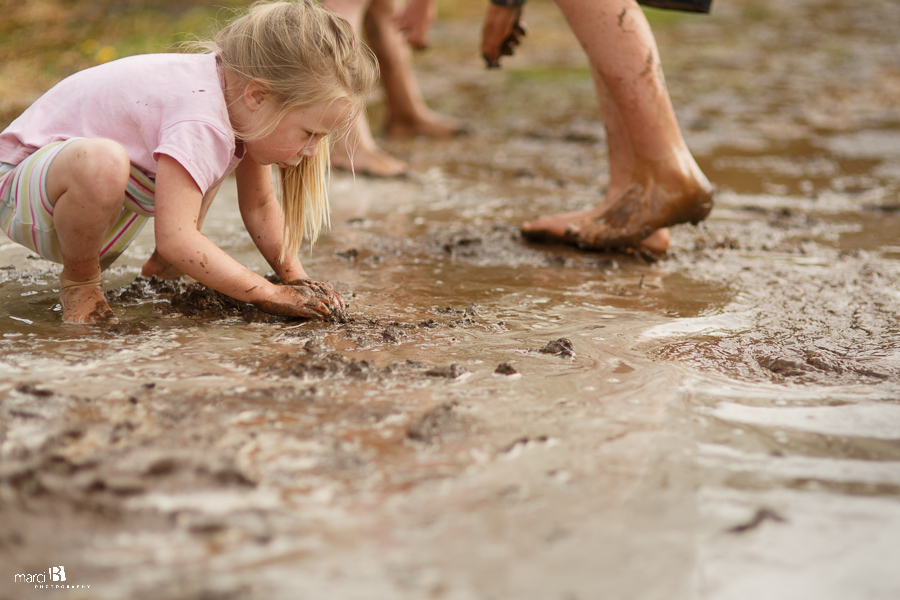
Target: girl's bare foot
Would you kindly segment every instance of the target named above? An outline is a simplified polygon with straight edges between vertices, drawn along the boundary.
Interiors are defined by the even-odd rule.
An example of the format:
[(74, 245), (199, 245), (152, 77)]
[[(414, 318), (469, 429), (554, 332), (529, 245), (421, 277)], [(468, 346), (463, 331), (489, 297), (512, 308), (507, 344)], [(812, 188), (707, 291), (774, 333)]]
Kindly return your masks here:
[(377, 147), (370, 148), (364, 147), (360, 144), (355, 150), (351, 159), (349, 155), (336, 149), (332, 152), (331, 161), (333, 167), (342, 170), (351, 171), (357, 174), (374, 177), (398, 177), (406, 175), (410, 169), (406, 163), (386, 153)]
[(64, 323), (81, 324), (117, 323), (118, 320), (108, 304), (101, 288), (102, 279), (99, 274), (95, 277), (86, 281), (73, 281), (61, 276), (61, 285), (60, 300), (63, 312), (62, 317)]
[(146, 277), (150, 277), (155, 276), (161, 279), (178, 279), (182, 277), (183, 273), (173, 266), (160, 256), (155, 249), (151, 256), (142, 267), (141, 274)]
[(404, 118), (405, 117), (392, 116), (387, 127), (387, 136), (396, 139), (409, 139), (421, 136), (436, 139), (444, 139), (458, 136), (469, 132), (466, 124), (462, 121), (444, 116), (430, 111), (423, 114)]

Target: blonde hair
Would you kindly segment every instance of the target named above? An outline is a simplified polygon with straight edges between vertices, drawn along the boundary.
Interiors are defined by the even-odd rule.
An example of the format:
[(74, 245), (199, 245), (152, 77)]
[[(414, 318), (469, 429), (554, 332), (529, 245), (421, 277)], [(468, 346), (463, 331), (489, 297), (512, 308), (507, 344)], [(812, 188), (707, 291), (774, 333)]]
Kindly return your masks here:
[[(285, 2), (255, 2), (244, 15), (221, 29), (213, 41), (193, 45), (217, 54), (224, 68), (238, 76), (241, 87), (252, 81), (271, 94), (279, 109), (254, 124), (245, 131), (235, 131), (240, 140), (258, 139), (274, 131), (285, 114), (292, 110), (324, 102), (347, 101), (349, 108), (348, 118), (335, 134), (346, 135), (365, 105), (366, 96), (377, 83), (379, 74), (377, 61), (372, 53), (361, 41), (347, 21), (308, 0)], [(330, 213), (327, 195), (326, 180), (330, 167), (329, 139), (321, 140), (314, 158), (303, 157), (299, 165), (280, 169), (281, 201), (285, 219), (285, 240), (281, 258), (296, 256), (303, 241), (315, 242), (321, 230), (330, 226)]]

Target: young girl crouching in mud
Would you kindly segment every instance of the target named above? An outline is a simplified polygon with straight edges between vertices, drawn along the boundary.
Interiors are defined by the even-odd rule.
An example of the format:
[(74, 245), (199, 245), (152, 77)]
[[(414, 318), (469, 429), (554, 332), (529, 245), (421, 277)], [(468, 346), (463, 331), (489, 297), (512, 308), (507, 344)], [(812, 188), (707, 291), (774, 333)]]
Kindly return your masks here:
[[(329, 159), (328, 135), (345, 133), (364, 107), (364, 95), (377, 83), (378, 69), (373, 55), (360, 43), (347, 22), (306, 0), (257, 4), (202, 46), (206, 53), (133, 56), (82, 71), (66, 79), (42, 96), (0, 135), (0, 223), (11, 239), (62, 265), (60, 296), (64, 323), (115, 322), (115, 317), (101, 291), (101, 270), (111, 264), (133, 240), (149, 217), (155, 217), (156, 250), (143, 269), (143, 275), (185, 274), (214, 289), (279, 316), (325, 317), (346, 306), (328, 283), (309, 280), (297, 256), (302, 240), (314, 241), (330, 220), (325, 185)], [(242, 219), (254, 242), (284, 285), (273, 284), (238, 263), (199, 232), (199, 226), (222, 180), (234, 170)], [(281, 174), (281, 205), (274, 190), (271, 165), (279, 165)]]

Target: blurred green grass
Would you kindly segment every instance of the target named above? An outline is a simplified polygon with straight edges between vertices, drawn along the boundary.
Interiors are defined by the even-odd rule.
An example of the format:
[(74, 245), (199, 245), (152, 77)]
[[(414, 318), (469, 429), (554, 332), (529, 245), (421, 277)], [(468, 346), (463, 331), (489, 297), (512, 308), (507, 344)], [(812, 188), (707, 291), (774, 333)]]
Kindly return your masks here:
[(21, 0), (0, 0), (0, 128), (4, 127), (42, 93), (64, 77), (91, 66), (133, 54), (177, 51), (182, 42), (193, 39), (210, 37), (218, 27), (218, 23), (227, 21), (236, 9), (249, 5), (251, 0), (226, 0), (213, 3), (199, 0)]
[[(0, 0), (0, 129), (5, 127), (45, 91), (68, 75), (103, 62), (134, 54), (177, 51), (182, 42), (199, 38), (207, 39), (238, 10), (250, 6), (251, 0)], [(479, 30), (488, 0), (438, 0), (438, 13), (441, 20), (465, 21)], [(515, 78), (548, 81), (585, 77), (585, 73), (535, 67), (510, 76)], [(648, 9), (646, 13), (651, 22), (659, 26), (684, 18), (679, 12)], [(528, 0), (533, 12), (538, 5), (552, 5), (554, 0)], [(763, 0), (740, 0), (753, 6), (762, 5)], [(398, 7), (406, 2), (398, 0)]]

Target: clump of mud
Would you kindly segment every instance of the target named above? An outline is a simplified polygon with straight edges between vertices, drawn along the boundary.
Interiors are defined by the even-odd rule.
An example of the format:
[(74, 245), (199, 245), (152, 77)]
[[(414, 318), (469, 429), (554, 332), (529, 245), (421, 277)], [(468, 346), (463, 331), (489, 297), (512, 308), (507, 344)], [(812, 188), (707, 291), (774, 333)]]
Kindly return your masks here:
[(163, 280), (154, 276), (150, 278), (139, 276), (131, 284), (106, 292), (107, 299), (112, 302), (131, 303), (141, 304), (150, 302), (157, 303), (156, 309), (165, 315), (174, 314), (206, 320), (227, 319), (239, 318), (249, 323), (268, 323), (283, 320), (278, 317), (271, 316), (251, 304), (237, 300), (198, 283), (188, 283), (178, 280)]
[[(131, 284), (106, 292), (108, 301), (128, 303), (142, 303), (153, 302), (158, 303), (157, 308), (164, 315), (174, 314), (203, 320), (240, 319), (248, 323), (273, 323), (288, 320), (288, 318), (270, 315), (254, 305), (237, 300), (199, 283), (188, 283), (178, 280), (163, 280), (154, 276), (150, 278), (137, 277)], [(325, 320), (336, 322), (347, 322), (351, 317), (344, 311), (336, 311)], [(273, 277), (269, 276), (270, 281), (276, 282)]]
[(245, 364), (265, 373), (274, 374), (281, 378), (288, 377), (319, 380), (336, 378), (362, 380), (375, 379), (389, 376), (397, 369), (391, 366), (380, 368), (369, 361), (354, 359), (335, 351), (317, 339), (310, 339), (297, 352), (285, 353), (272, 357), (248, 360)]
[(550, 342), (545, 346), (538, 350), (539, 353), (557, 355), (566, 358), (574, 358), (575, 354), (573, 343), (567, 338), (561, 338)]
[(518, 370), (514, 366), (507, 362), (502, 362), (504, 363), (499, 364), (493, 373), (500, 375), (509, 376), (518, 375)]
[(439, 405), (430, 410), (410, 424), (407, 430), (408, 439), (426, 444), (433, 444), (454, 437), (472, 435), (473, 421), (460, 413), (460, 404), (456, 401), (450, 401)]
[(430, 377), (434, 377), (452, 379), (456, 379), (462, 376), (469, 371), (464, 367), (453, 362), (451, 365), (435, 367), (426, 371), (425, 374)]

